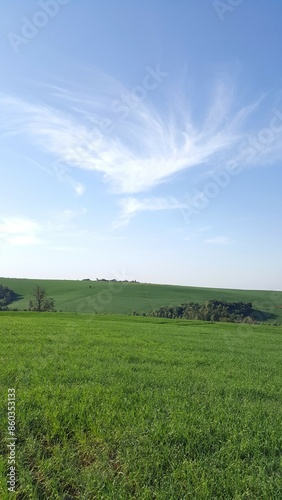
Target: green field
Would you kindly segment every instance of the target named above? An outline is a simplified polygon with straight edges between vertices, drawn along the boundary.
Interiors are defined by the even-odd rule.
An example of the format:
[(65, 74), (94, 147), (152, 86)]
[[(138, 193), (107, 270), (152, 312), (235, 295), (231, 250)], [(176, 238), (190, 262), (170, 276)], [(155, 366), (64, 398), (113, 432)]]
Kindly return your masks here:
[[(282, 433), (281, 389), (282, 385), (281, 358), (282, 328), (277, 326), (190, 322), (183, 320), (165, 320), (158, 318), (77, 314), (20, 313), (2, 312), (0, 318), (1, 352), (1, 475), (0, 498), (8, 499), (6, 482), (7, 464), (7, 388), (16, 389), (16, 449), (17, 499), (80, 499), (89, 500), (118, 499), (234, 499), (275, 500), (281, 499), (282, 484), (281, 469)], [(54, 295), (56, 284), (52, 284), (49, 293)]]
[(282, 292), (221, 289), (204, 288), (164, 285), (133, 283), (86, 282), (82, 281), (10, 279), (0, 277), (0, 284), (7, 286), (19, 294), (20, 299), (13, 303), (12, 307), (23, 309), (28, 308), (29, 301), (32, 297), (33, 291), (37, 284), (46, 289), (47, 294), (55, 299), (56, 310), (65, 312), (104, 313), (132, 314), (133, 311), (148, 313), (163, 306), (172, 306), (188, 302), (204, 302), (211, 299), (252, 302), (255, 309), (270, 314), (269, 322), (282, 324)]

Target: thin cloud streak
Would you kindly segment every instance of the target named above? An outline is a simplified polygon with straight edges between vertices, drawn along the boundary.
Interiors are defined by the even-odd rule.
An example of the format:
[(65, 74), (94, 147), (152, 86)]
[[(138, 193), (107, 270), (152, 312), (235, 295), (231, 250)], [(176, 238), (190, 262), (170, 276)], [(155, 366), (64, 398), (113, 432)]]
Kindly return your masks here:
[(210, 244), (222, 245), (226, 245), (230, 243), (231, 242), (230, 238), (223, 236), (217, 236), (219, 237), (215, 237), (205, 240), (205, 243)]
[(128, 224), (133, 217), (139, 212), (144, 211), (150, 211), (169, 210), (182, 209), (186, 207), (185, 203), (181, 202), (176, 199), (172, 197), (166, 198), (154, 198), (138, 199), (133, 197), (121, 199), (119, 203), (121, 210), (121, 212), (118, 218), (113, 225), (113, 228), (117, 228), (122, 226)]

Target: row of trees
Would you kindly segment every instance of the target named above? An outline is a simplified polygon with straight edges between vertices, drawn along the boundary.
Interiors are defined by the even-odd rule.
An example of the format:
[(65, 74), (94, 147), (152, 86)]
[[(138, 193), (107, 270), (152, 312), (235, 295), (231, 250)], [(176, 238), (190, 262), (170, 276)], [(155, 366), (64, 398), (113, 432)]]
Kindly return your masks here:
[(252, 307), (252, 303), (240, 302), (230, 302), (215, 300), (210, 300), (202, 304), (192, 302), (172, 307), (162, 307), (152, 313), (153, 316), (167, 318), (179, 318), (195, 320), (211, 321), (216, 322), (220, 321), (231, 322), (247, 322), (251, 323), (256, 321), (254, 314), (255, 312)]

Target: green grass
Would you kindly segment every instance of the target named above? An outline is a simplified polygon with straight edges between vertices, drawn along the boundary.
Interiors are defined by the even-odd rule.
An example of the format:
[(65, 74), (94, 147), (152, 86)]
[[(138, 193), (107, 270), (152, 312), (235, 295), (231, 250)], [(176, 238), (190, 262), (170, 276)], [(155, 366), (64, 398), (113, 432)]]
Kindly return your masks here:
[(13, 303), (13, 307), (23, 309), (28, 307), (28, 303), (32, 296), (33, 290), (37, 284), (45, 288), (49, 296), (55, 298), (55, 306), (58, 311), (91, 313), (95, 312), (102, 313), (111, 313), (130, 314), (134, 311), (141, 313), (159, 309), (162, 306), (171, 306), (180, 304), (184, 302), (204, 302), (211, 299), (252, 302), (255, 309), (269, 313), (274, 316), (268, 321), (282, 324), (282, 292), (221, 289), (204, 288), (164, 285), (129, 283), (123, 283), (89, 282), (61, 280), (33, 280), (0, 278), (0, 284), (8, 286), (23, 298)]
[(0, 359), (1, 401), (1, 462), (2, 482), (0, 488), (0, 499), (7, 500), (6, 476), (7, 458), (6, 437), (7, 389), (15, 387), (17, 400), (17, 499), (99, 499), (225, 499), (279, 500), (282, 492), (281, 465), (282, 438), (281, 431), (281, 349), (282, 331), (281, 327), (192, 322), (154, 318), (72, 314), (0, 313), (1, 349)]

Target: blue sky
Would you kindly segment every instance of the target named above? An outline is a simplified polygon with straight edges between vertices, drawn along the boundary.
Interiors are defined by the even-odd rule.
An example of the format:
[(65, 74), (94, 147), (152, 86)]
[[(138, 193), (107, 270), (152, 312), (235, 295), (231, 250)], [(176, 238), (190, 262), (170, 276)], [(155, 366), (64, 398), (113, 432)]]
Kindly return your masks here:
[(1, 177), (0, 245), (1, 263), (0, 275), (15, 277), (75, 279), (100, 277), (197, 286), (282, 290), (281, 252), (282, 110), (281, 33), (282, 4), (276, 1), (218, 0), (148, 0), (144, 1), (46, 0), (11, 0), (2, 7), (0, 56), (1, 60), (0, 110), (2, 119), (0, 127)]

